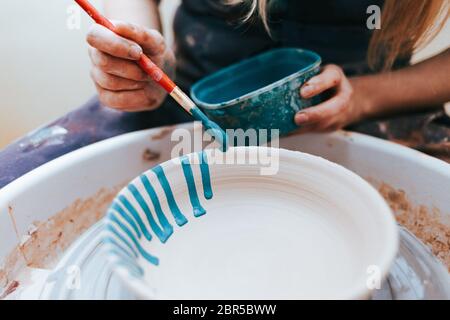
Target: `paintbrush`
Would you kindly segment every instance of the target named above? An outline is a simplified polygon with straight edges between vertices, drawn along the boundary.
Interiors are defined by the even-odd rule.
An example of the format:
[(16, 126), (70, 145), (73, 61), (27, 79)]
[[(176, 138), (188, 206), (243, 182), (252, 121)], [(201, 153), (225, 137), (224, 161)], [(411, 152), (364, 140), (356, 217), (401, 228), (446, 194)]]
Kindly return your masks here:
[[(169, 78), (165, 72), (158, 67), (149, 57), (144, 54), (142, 54), (138, 62), (141, 68), (173, 98), (182, 108), (193, 116), (196, 120), (201, 121), (209, 134), (222, 144), (222, 150), (226, 150), (228, 146), (227, 143), (227, 137), (225, 133), (217, 124), (210, 120), (208, 118), (182, 90)], [(114, 32), (115, 32), (115, 25), (105, 17), (87, 0), (75, 0), (76, 3), (97, 23)]]

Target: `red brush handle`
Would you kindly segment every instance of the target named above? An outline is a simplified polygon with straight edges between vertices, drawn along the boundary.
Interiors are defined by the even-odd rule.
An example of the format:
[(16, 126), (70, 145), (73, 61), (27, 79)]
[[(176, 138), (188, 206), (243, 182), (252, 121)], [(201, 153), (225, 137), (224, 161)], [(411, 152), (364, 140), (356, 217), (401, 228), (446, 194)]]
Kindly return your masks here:
[[(151, 61), (152, 60), (143, 53), (138, 63), (145, 72), (149, 74), (152, 79), (156, 82), (165, 90), (170, 94), (175, 89), (176, 85), (158, 66)], [(81, 8), (89, 14), (93, 19), (97, 23), (101, 25), (114, 32), (115, 32), (115, 26), (105, 17), (87, 0), (75, 0)]]

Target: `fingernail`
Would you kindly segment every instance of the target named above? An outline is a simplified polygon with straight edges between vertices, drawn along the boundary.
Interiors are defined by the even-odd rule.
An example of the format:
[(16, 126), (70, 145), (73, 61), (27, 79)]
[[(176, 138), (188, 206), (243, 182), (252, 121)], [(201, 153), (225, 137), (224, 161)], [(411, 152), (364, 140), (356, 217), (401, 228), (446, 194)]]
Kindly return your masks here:
[(302, 112), (298, 113), (295, 117), (295, 122), (298, 124), (307, 122), (309, 117), (308, 116), (306, 113)]
[(300, 92), (303, 97), (308, 97), (314, 93), (314, 85), (308, 84), (306, 84), (306, 85), (302, 87)]
[(130, 54), (131, 58), (138, 60), (141, 56), (143, 52), (141, 47), (136, 45), (132, 45), (130, 50)]

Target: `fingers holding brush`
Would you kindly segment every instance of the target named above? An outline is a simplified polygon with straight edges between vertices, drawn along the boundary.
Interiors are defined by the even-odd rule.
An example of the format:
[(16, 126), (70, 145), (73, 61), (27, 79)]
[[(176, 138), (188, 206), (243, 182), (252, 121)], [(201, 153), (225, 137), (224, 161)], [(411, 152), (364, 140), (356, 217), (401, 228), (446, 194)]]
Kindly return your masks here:
[(94, 24), (90, 29), (87, 35), (87, 41), (89, 45), (103, 52), (115, 57), (120, 58), (131, 60), (139, 60), (144, 50), (136, 43), (130, 40), (124, 38), (116, 34), (112, 31), (98, 24)]
[(158, 100), (153, 88), (147, 86), (141, 89), (132, 90), (114, 91), (105, 89), (99, 85), (96, 84), (97, 91), (99, 95), (99, 99), (102, 104), (111, 108), (122, 111), (131, 112), (136, 112), (143, 111), (152, 110), (156, 109), (159, 105)]
[(114, 32), (98, 24), (92, 26), (87, 36), (87, 41), (89, 45), (89, 55), (92, 63), (91, 76), (95, 84), (102, 103), (113, 108), (126, 111), (132, 111), (151, 110), (160, 105), (167, 95), (137, 63), (143, 54), (148, 55), (152, 61), (167, 73), (173, 76), (175, 68), (175, 59), (172, 50), (167, 46), (163, 37), (158, 31), (119, 21), (114, 21)]

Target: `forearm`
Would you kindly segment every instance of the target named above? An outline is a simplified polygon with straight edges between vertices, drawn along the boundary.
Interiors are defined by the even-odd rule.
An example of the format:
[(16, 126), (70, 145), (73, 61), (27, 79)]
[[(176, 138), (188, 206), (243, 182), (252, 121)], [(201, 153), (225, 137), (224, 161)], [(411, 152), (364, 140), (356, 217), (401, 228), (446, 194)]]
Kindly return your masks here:
[(363, 118), (368, 118), (417, 109), (421, 109), (443, 104), (450, 100), (450, 84), (449, 80), (450, 70), (450, 49), (432, 58), (415, 65), (396, 71), (374, 75), (358, 77), (351, 79), (355, 93), (359, 97), (358, 100), (361, 101)]
[(132, 23), (155, 29), (161, 32), (162, 31), (160, 15), (158, 5), (159, 7), (159, 0), (106, 0), (104, 3), (105, 13), (108, 18), (117, 20), (121, 20)]

